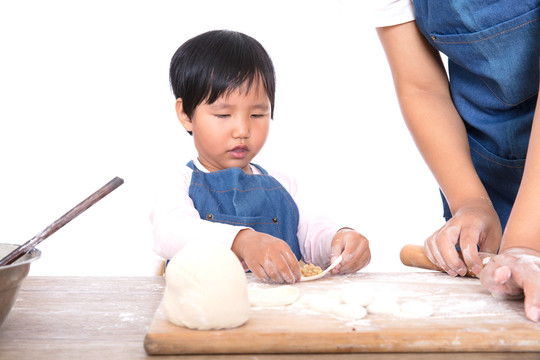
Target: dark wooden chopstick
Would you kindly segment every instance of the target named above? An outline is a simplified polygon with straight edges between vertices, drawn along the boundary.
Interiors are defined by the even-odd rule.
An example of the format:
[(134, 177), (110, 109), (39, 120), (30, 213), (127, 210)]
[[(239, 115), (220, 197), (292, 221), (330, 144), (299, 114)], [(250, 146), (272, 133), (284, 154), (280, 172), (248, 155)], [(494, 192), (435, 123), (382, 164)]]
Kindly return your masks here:
[(83, 212), (100, 200), (118, 187), (123, 184), (124, 180), (118, 177), (116, 177), (109, 182), (62, 216), (34, 237), (18, 247), (6, 256), (0, 260), (0, 266), (9, 265), (37, 246), (41, 242), (68, 223)]

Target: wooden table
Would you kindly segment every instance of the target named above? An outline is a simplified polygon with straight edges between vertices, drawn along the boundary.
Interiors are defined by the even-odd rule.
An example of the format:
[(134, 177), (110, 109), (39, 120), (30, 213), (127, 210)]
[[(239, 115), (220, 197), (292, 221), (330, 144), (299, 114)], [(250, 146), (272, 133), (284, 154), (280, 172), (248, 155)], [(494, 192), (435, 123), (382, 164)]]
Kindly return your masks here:
[(0, 359), (99, 359), (103, 358), (118, 359), (169, 359), (173, 358), (192, 359), (315, 359), (323, 360), (338, 359), (474, 359), (506, 359), (518, 356), (524, 360), (540, 358), (539, 353), (449, 353), (427, 354), (423, 353), (409, 354), (301, 354), (291, 355), (255, 354), (251, 355), (161, 356), (147, 356), (143, 347), (143, 341), (163, 294), (164, 286), (164, 279), (160, 277), (34, 277), (30, 276), (24, 282), (15, 304), (0, 330)]

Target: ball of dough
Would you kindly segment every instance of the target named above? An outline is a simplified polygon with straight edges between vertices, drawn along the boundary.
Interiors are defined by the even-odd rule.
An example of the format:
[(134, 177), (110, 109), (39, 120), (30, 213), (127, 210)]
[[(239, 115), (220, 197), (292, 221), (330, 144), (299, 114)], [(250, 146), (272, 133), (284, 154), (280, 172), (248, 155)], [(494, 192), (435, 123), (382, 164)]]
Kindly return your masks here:
[(238, 327), (248, 321), (250, 310), (247, 287), (247, 280), (242, 266), (235, 254), (229, 249), (219, 243), (203, 244), (192, 243), (187, 245), (172, 258), (166, 269), (166, 288), (163, 303), (164, 313), (168, 320), (174, 324), (200, 330), (223, 329)]

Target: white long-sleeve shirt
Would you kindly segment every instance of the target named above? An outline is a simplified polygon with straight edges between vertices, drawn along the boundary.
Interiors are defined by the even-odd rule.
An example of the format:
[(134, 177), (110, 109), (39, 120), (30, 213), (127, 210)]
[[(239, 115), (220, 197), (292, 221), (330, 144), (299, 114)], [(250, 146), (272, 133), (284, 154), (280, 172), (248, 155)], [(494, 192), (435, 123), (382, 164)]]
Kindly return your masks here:
[(381, 27), (395, 25), (405, 23), (415, 19), (414, 10), (412, 0), (372, 0), (373, 10), (374, 10), (373, 17), (373, 22), (376, 27)]
[[(160, 256), (166, 259), (170, 259), (189, 242), (194, 241), (200, 242), (217, 241), (230, 248), (238, 232), (247, 227), (229, 225), (201, 219), (189, 195), (192, 171), (188, 166), (181, 167), (178, 179), (171, 179), (161, 186), (150, 216), (153, 228), (154, 242), (154, 251)], [(286, 175), (279, 172), (267, 170), (269, 174), (278, 180), (290, 194), (297, 204), (299, 211), (299, 224), (297, 234), (299, 245), (303, 260), (307, 263), (312, 263), (319, 266), (327, 266), (330, 262), (331, 241), (338, 230), (346, 226), (339, 226), (325, 216), (309, 214), (307, 209), (303, 206), (302, 201), (298, 193), (296, 182)], [(208, 172), (198, 160), (194, 160), (196, 167), (201, 171)], [(253, 174), (260, 174), (259, 168), (251, 166)]]

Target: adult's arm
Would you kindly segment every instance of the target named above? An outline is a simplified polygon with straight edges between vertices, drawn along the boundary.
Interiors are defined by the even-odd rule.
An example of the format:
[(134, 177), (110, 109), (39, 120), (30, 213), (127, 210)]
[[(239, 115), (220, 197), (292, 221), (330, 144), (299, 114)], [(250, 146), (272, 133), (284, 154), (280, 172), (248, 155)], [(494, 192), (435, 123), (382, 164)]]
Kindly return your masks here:
[(499, 255), (494, 257), (482, 272), (480, 277), (483, 285), (496, 295), (505, 296), (525, 295), (524, 306), (527, 317), (534, 321), (540, 321), (540, 101), (537, 101), (523, 178), (503, 236)]
[(540, 251), (540, 101), (537, 101), (528, 149), (523, 178), (511, 213), (503, 237), (501, 245), (501, 251), (511, 248), (516, 247), (528, 248), (536, 251)]
[[(471, 160), (468, 140), (464, 124), (453, 103), (450, 92), (448, 78), (438, 51), (431, 46), (417, 29), (415, 21), (411, 21), (403, 24), (378, 28), (377, 32), (386, 54), (391, 70), (401, 110), (406, 123), (422, 156), (435, 177), (449, 204), (453, 218), (426, 240), (426, 249), (429, 259), (452, 275), (464, 275), (469, 268), (479, 273), (481, 268), (481, 261), (477, 253), (477, 244), (482, 251), (495, 252), (500, 244), (501, 233), (499, 220), (492, 206), (488, 195), (475, 170)], [(459, 243), (464, 255), (465, 263), (461, 261), (455, 248)]]

